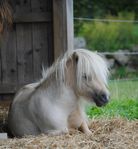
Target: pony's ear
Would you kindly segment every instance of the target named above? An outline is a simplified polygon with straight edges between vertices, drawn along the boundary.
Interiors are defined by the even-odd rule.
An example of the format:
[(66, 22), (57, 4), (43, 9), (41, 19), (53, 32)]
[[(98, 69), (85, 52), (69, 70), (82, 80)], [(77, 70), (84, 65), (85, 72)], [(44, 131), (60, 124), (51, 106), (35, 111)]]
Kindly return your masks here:
[(68, 67), (75, 64), (75, 66), (78, 62), (78, 56), (76, 52), (73, 52), (73, 53), (69, 59), (67, 60), (66, 65)]
[(78, 60), (79, 58), (76, 51), (75, 53), (74, 51), (73, 55), (73, 59), (76, 64), (78, 63)]

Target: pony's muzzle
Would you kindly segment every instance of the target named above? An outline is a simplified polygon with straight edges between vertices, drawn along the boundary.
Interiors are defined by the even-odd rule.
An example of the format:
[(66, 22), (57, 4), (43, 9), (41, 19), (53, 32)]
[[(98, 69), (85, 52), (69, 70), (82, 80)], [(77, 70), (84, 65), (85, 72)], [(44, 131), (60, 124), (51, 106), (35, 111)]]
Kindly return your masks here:
[(106, 105), (108, 103), (109, 97), (107, 94), (103, 93), (99, 94), (95, 94), (93, 98), (93, 99), (97, 106), (101, 107), (102, 106)]

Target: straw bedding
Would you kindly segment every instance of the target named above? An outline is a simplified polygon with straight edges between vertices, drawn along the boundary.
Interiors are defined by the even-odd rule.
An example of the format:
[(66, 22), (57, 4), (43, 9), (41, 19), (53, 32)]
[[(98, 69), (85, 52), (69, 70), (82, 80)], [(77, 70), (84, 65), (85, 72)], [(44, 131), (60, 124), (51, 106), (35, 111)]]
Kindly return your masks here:
[[(81, 148), (86, 149), (138, 149), (138, 120), (129, 121), (125, 119), (119, 118), (115, 118), (113, 119), (95, 119), (91, 120), (90, 125), (91, 131), (93, 132), (91, 136), (87, 136), (78, 131), (73, 131), (69, 134), (58, 136), (47, 136), (43, 134), (39, 136), (35, 137), (33, 136), (29, 136), (22, 138), (9, 138), (5, 140), (0, 140), (0, 149), (52, 149), (56, 149), (56, 148), (60, 149), (64, 148), (69, 149), (77, 149)], [(7, 114), (7, 110), (6, 108), (4, 109), (0, 108), (1, 127), (0, 130), (1, 132), (4, 131), (3, 126), (5, 126), (1, 123), (6, 123)]]

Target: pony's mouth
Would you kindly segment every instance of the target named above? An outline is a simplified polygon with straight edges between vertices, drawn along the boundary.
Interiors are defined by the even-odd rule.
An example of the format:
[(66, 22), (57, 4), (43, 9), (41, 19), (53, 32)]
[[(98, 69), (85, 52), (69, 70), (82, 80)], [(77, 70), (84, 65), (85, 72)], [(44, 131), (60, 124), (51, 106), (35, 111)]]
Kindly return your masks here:
[(108, 103), (108, 99), (106, 95), (102, 95), (98, 96), (94, 96), (93, 99), (97, 107), (98, 106), (99, 107), (104, 106)]

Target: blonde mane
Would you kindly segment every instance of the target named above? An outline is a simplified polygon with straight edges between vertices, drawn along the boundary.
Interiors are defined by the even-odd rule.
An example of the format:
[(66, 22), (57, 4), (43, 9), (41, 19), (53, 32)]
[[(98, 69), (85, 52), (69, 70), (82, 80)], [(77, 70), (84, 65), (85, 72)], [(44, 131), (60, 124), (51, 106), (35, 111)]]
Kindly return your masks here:
[(108, 70), (106, 62), (104, 58), (100, 56), (97, 52), (91, 52), (87, 50), (83, 49), (78, 49), (74, 50), (68, 51), (53, 64), (52, 67), (51, 67), (47, 69), (43, 69), (42, 73), (42, 77), (41, 82), (43, 82), (47, 80), (51, 74), (55, 73), (56, 79), (56, 81), (60, 84), (66, 83), (65, 76), (65, 70), (67, 70), (67, 61), (70, 60), (68, 59), (73, 60), (73, 54), (76, 54), (78, 58), (76, 74), (78, 88), (79, 86), (81, 89), (82, 79), (83, 75), (86, 74), (93, 77), (92, 78), (98, 77), (96, 78), (101, 81), (106, 84), (107, 84)]

